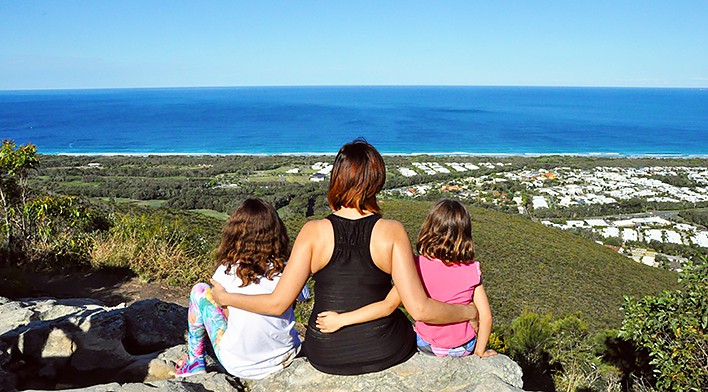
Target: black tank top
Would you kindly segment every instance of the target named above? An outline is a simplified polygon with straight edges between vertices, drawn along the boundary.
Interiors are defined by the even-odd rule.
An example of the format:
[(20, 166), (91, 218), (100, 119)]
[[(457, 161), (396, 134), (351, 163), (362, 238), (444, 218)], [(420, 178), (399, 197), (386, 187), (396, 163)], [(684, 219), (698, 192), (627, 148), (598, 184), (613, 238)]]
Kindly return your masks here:
[(346, 219), (333, 214), (327, 217), (333, 226), (335, 242), (332, 258), (324, 268), (313, 275), (315, 282), (314, 288), (315, 296), (314, 306), (309, 322), (304, 346), (307, 357), (315, 368), (326, 373), (344, 375), (360, 374), (379, 371), (403, 362), (410, 358), (416, 351), (415, 333), (410, 322), (400, 309), (396, 309), (390, 316), (360, 324), (344, 327), (334, 333), (326, 334), (319, 331), (316, 326), (317, 314), (323, 311), (347, 312), (384, 299), (392, 287), (390, 275), (380, 270), (373, 262), (370, 251), (370, 240), (373, 227), (380, 217), (373, 215), (355, 220)]

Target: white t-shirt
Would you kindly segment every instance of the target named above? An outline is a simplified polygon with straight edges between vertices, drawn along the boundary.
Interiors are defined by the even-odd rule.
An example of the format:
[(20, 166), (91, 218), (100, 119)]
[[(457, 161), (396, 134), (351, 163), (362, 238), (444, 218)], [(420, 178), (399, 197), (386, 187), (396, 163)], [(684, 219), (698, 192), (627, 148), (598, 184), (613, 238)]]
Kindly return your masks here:
[[(223, 366), (229, 373), (238, 377), (254, 379), (260, 379), (287, 366), (299, 351), (301, 343), (294, 328), (295, 318), (293, 308), (288, 308), (281, 316), (271, 316), (254, 313), (228, 306), (228, 326), (220, 342), (218, 354)], [(223, 285), (227, 292), (253, 295), (258, 294), (271, 294), (280, 278), (278, 274), (272, 281), (262, 276), (258, 284), (252, 283), (244, 287), (239, 287), (242, 283), (241, 279), (235, 275), (235, 266), (227, 275), (225, 266), (221, 265), (217, 269), (213, 276), (214, 280)], [(297, 300), (304, 301), (309, 297), (309, 291), (306, 285)]]

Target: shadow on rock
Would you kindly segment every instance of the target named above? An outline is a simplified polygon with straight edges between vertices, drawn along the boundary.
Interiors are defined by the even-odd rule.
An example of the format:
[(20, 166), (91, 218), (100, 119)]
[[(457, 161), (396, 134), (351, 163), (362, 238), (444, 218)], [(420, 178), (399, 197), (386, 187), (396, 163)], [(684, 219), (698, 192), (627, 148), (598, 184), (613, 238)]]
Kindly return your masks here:
[(172, 365), (156, 359), (160, 350), (184, 343), (184, 334), (186, 330), (186, 308), (157, 300), (138, 301), (129, 307), (121, 306), (109, 308), (94, 300), (41, 298), (12, 301), (6, 298), (0, 298), (0, 370), (6, 374), (7, 385), (0, 385), (3, 389), (50, 389), (88, 386), (112, 381), (123, 382), (138, 382), (170, 378), (174, 373)]

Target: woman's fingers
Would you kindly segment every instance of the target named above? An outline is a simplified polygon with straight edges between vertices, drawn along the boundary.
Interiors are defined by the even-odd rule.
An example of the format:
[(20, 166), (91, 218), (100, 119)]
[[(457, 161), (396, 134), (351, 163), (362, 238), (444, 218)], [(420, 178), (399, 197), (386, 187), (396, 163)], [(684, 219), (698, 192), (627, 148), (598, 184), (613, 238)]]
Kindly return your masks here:
[(212, 292), (212, 297), (217, 304), (222, 305), (221, 297), (225, 292), (225, 290), (223, 286), (214, 280), (210, 278), (210, 282), (212, 286), (211, 290)]

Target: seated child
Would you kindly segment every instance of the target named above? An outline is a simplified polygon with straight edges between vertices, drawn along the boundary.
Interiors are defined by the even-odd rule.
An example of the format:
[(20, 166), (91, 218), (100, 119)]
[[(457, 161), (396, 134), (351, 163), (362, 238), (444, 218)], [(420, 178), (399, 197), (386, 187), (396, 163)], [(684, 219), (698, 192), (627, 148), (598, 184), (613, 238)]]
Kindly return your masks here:
[[(493, 350), (486, 350), (492, 326), (492, 317), (488, 300), (481, 281), (481, 272), (479, 262), (474, 261), (474, 247), (472, 239), (471, 219), (465, 207), (457, 201), (444, 199), (435, 204), (426, 217), (417, 240), (417, 249), (421, 256), (415, 258), (421, 281), (430, 297), (439, 301), (454, 304), (468, 304), (473, 301), (479, 313), (479, 324), (477, 330), (468, 322), (440, 325), (436, 325), (420, 322), (415, 323), (419, 351), (436, 356), (466, 356), (473, 353), (482, 358), (498, 354)], [(395, 286), (384, 300), (353, 311), (339, 314), (329, 311), (318, 313), (317, 326), (322, 332), (331, 333), (345, 326), (364, 322), (390, 314), (401, 303)]]
[[(217, 358), (226, 371), (237, 377), (260, 379), (289, 365), (299, 352), (301, 343), (294, 328), (295, 319), (292, 307), (279, 316), (267, 316), (229, 307), (221, 308), (212, 299), (210, 286), (205, 283), (199, 283), (191, 290), (188, 317), (188, 354), (179, 360), (176, 367), (176, 376), (183, 377), (205, 372), (204, 355), (204, 344), (207, 336), (213, 346)], [(225, 226), (221, 243), (217, 253), (217, 268), (212, 279), (222, 285), (229, 292), (248, 294), (267, 294), (272, 292), (277, 284), (289, 254), (289, 240), (286, 228), (271, 205), (259, 199), (248, 199), (232, 214)], [(306, 285), (298, 298), (304, 301), (310, 295)]]

